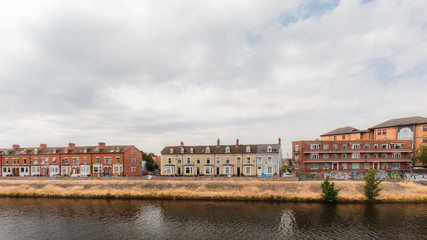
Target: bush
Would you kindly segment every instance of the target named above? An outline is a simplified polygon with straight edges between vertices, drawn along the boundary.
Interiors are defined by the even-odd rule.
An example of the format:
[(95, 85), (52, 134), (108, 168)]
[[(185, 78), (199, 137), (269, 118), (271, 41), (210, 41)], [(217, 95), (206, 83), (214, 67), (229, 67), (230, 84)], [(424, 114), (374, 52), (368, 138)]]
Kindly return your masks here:
[(379, 192), (383, 189), (381, 188), (379, 188), (379, 184), (383, 181), (379, 179), (381, 178), (375, 178), (376, 171), (375, 169), (371, 169), (364, 177), (365, 182), (364, 187), (364, 193), (366, 197), (370, 200), (372, 200), (376, 197), (379, 196)]
[(321, 183), (322, 193), (322, 198), (324, 201), (331, 202), (331, 203), (336, 202), (338, 193), (342, 189), (335, 189), (335, 187), (334, 183), (329, 182), (329, 178), (328, 177)]

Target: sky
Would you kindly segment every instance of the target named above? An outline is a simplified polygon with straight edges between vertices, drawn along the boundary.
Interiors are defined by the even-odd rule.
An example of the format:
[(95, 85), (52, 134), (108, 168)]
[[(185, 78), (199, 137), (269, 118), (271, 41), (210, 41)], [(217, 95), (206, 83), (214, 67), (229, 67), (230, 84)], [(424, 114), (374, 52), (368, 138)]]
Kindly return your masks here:
[(219, 137), (222, 144), (234, 144), (237, 137), (241, 144), (274, 143), (281, 137), (284, 154), (291, 152), (291, 141), (316, 139), (322, 134), (339, 127), (350, 126), (361, 129), (366, 129), (389, 119), (413, 116), (427, 116), (427, 1), (421, 0), (399, 1), (395, 0), (303, 1), (282, 0), (202, 1), (197, 0), (117, 1), (16, 0), (0, 2), (0, 82), (2, 90), (0, 96), (0, 147), (11, 147), (12, 143), (31, 148), (45, 142), (49, 146), (65, 146), (70, 142), (80, 145), (95, 145), (99, 142), (105, 142), (109, 145), (134, 145), (141, 150), (158, 154), (166, 145), (178, 145), (182, 140), (187, 145), (214, 145)]

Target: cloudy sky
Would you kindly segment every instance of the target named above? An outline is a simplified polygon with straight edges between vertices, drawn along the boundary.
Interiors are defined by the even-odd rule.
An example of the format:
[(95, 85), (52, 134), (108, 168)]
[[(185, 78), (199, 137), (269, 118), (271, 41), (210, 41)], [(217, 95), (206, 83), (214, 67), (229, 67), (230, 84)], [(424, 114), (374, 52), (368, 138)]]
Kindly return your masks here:
[(236, 137), (243, 143), (277, 143), (278, 136), (282, 138), (284, 151), (289, 153), (291, 140), (313, 139), (330, 130), (348, 125), (364, 129), (392, 118), (412, 116), (427, 116), (427, 0), (333, 1), (253, 1), (249, 0), (237, 1), (164, 0), (154, 1), (61, 1), (17, 0), (0, 2), (0, 80), (1, 86), (0, 147), (9, 147), (15, 143), (28, 147), (45, 143), (49, 146), (63, 146), (71, 142), (81, 145), (96, 145), (100, 140), (110, 144), (132, 144), (145, 151), (157, 153), (166, 145), (177, 145), (182, 140), (188, 145), (215, 144), (218, 137), (223, 144), (234, 144)]

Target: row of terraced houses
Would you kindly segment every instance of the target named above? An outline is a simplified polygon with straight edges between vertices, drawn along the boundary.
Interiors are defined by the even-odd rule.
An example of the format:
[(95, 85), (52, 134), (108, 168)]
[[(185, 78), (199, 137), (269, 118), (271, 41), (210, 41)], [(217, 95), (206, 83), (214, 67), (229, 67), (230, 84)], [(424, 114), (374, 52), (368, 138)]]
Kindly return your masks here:
[(140, 176), (142, 173), (142, 154), (134, 145), (116, 145), (108, 146), (101, 141), (97, 146), (77, 146), (73, 143), (69, 143), (68, 147), (49, 147), (45, 144), (40, 144), (40, 147), (23, 148), (15, 143), (12, 148), (0, 149), (1, 176), (52, 176), (56, 175), (69, 176), (72, 174), (81, 174), (87, 176), (103, 176), (107, 175), (122, 176)]

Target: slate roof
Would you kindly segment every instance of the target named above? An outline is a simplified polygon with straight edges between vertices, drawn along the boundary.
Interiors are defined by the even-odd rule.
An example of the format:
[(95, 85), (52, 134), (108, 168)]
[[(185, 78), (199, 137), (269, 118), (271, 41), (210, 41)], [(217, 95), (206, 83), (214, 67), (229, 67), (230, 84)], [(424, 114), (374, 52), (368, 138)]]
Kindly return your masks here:
[(427, 123), (427, 118), (418, 116), (413, 116), (415, 117), (398, 118), (389, 120), (374, 126), (368, 129), (384, 128), (387, 127), (401, 126), (406, 125), (410, 125), (423, 124)]
[[(86, 154), (91, 154), (98, 153), (96, 154), (109, 153), (123, 153), (127, 151), (134, 146), (130, 145), (111, 145), (109, 146), (86, 146), (64, 147), (56, 147), (36, 148), (32, 147), (26, 148), (22, 148), (22, 147), (14, 149), (13, 148), (3, 149), (4, 153), (0, 151), (0, 155), (26, 155), (30, 154), (35, 155), (56, 154), (85, 154), (84, 150), (86, 147)], [(100, 150), (97, 153), (97, 147)], [(37, 149), (37, 153), (34, 152), (35, 149)], [(54, 148), (57, 151), (54, 154)], [(67, 153), (65, 151), (67, 148)], [(8, 154), (5, 153), (8, 152)]]
[(263, 152), (267, 153), (268, 152), (267, 150), (268, 146), (271, 146), (272, 148), (272, 152), (274, 153), (278, 153), (280, 149), (280, 145), (278, 144), (258, 144), (257, 151), (257, 153), (265, 153)]
[(321, 135), (321, 136), (334, 135), (341, 134), (345, 134), (361, 132), (369, 132), (365, 130), (360, 130), (350, 126), (345, 126), (347, 127), (338, 128), (336, 129)]
[[(219, 146), (215, 145), (211, 145), (189, 146), (183, 146), (185, 155), (186, 154), (190, 154), (191, 152), (191, 148), (193, 149), (193, 153), (196, 154), (225, 154), (226, 152), (226, 148), (229, 147), (230, 149), (230, 154), (243, 153), (247, 153), (246, 151), (246, 147), (250, 145), (251, 151), (250, 153), (257, 153), (257, 146), (259, 145), (254, 144), (250, 144), (248, 145), (238, 145), (238, 147), (235, 146), (237, 145), (221, 145)], [(161, 152), (162, 155), (171, 154), (181, 154), (181, 146), (166, 146)], [(206, 148), (209, 147), (210, 149), (210, 153), (206, 153)], [(173, 149), (173, 153), (170, 153), (170, 149)]]

